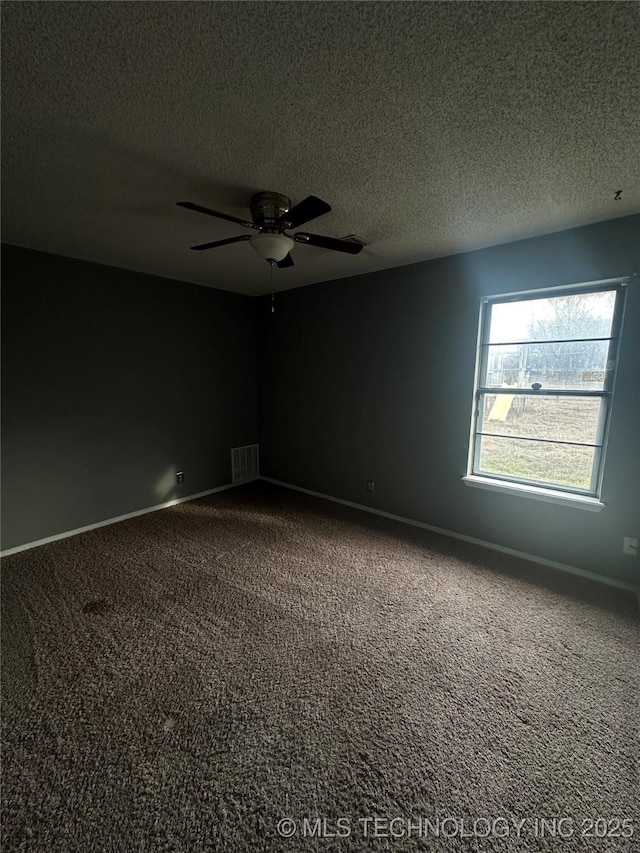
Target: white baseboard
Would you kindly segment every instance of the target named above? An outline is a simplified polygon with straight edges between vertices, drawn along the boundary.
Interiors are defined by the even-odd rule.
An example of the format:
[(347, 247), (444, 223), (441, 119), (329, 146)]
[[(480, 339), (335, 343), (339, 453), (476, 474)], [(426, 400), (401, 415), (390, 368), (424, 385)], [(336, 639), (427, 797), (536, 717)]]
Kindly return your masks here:
[(0, 552), (0, 558), (49, 543), (74, 536), (78, 534), (163, 509), (213, 494), (221, 491), (240, 486), (260, 478), (254, 477), (241, 482), (231, 483), (184, 497), (175, 499), (159, 504), (78, 528), (8, 549)]
[(415, 520), (403, 517), (374, 508), (314, 491), (265, 476), (260, 479), (282, 487), (304, 493), (318, 498), (347, 506), (449, 537), (471, 543), (564, 572), (633, 592), (638, 592), (638, 588), (630, 583), (611, 578), (576, 567), (554, 561), (524, 552), (472, 537)]
[(321, 493), (268, 477), (260, 476), (238, 483), (232, 483), (135, 511), (8, 549), (0, 552), (0, 557), (4, 557), (85, 532), (183, 503), (236, 487), (259, 479), (282, 487), (380, 516), (456, 539), (471, 543), (548, 567), (618, 588), (638, 593), (638, 588), (632, 584), (598, 574), (576, 567), (561, 563), (455, 532), (449, 530), (357, 503)]

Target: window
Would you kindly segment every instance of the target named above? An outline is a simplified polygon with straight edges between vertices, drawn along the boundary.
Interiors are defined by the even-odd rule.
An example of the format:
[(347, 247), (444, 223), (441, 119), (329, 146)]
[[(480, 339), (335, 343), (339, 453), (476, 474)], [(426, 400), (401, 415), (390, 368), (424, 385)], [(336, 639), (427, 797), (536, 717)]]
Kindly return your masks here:
[(601, 508), (599, 501), (619, 339), (621, 330), (626, 278), (577, 286), (485, 298), (482, 303), (477, 361), (467, 484), (514, 491), (534, 497)]

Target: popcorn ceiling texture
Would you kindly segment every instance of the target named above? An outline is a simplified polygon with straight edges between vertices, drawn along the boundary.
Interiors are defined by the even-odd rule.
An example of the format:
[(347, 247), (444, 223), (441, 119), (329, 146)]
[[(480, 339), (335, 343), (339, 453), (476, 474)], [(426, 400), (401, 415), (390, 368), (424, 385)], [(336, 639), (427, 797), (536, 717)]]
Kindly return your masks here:
[(340, 237), (355, 233), (371, 244), (357, 258), (296, 245), (295, 268), (276, 273), (276, 289), (368, 272), (637, 212), (640, 208), (640, 3), (407, 3), (403, 2), (3, 3), (3, 240), (19, 245), (246, 293), (269, 291), (269, 269), (245, 243), (193, 254), (188, 246), (241, 233), (243, 228), (174, 207), (177, 200), (189, 200), (245, 217), (251, 193), (264, 189), (286, 193), (294, 202), (315, 193), (333, 205), (332, 213), (310, 224), (309, 230)]
[[(3, 560), (2, 630), (3, 634), (3, 850), (27, 853), (134, 853), (274, 853), (383, 851), (581, 853), (637, 850), (637, 839), (582, 837), (582, 818), (632, 819), (638, 833), (637, 765), (638, 624), (635, 596), (489, 551), (265, 484), (255, 484), (15, 554)], [(374, 839), (278, 838), (276, 823), (284, 817), (336, 817), (442, 817), (528, 819), (523, 837)], [(535, 816), (573, 820), (572, 838), (535, 838)]]

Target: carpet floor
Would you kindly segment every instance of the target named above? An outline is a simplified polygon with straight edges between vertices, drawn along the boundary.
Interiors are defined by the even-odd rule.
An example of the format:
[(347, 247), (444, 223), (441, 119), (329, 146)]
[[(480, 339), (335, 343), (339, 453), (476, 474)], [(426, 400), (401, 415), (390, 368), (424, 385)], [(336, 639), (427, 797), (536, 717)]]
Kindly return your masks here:
[(260, 482), (9, 556), (3, 562), (3, 785), (2, 808), (3, 850), (72, 853), (295, 851), (632, 851), (640, 835), (638, 799), (638, 695), (640, 648), (635, 596), (407, 526)]

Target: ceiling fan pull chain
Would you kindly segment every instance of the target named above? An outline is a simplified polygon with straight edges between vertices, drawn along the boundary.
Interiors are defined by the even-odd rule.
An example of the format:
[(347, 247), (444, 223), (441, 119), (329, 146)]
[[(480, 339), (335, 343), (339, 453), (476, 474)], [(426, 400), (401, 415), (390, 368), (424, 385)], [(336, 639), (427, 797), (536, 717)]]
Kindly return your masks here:
[(273, 273), (274, 261), (269, 261), (270, 269), (270, 273), (271, 295), (271, 314), (275, 313), (274, 301), (273, 282)]

